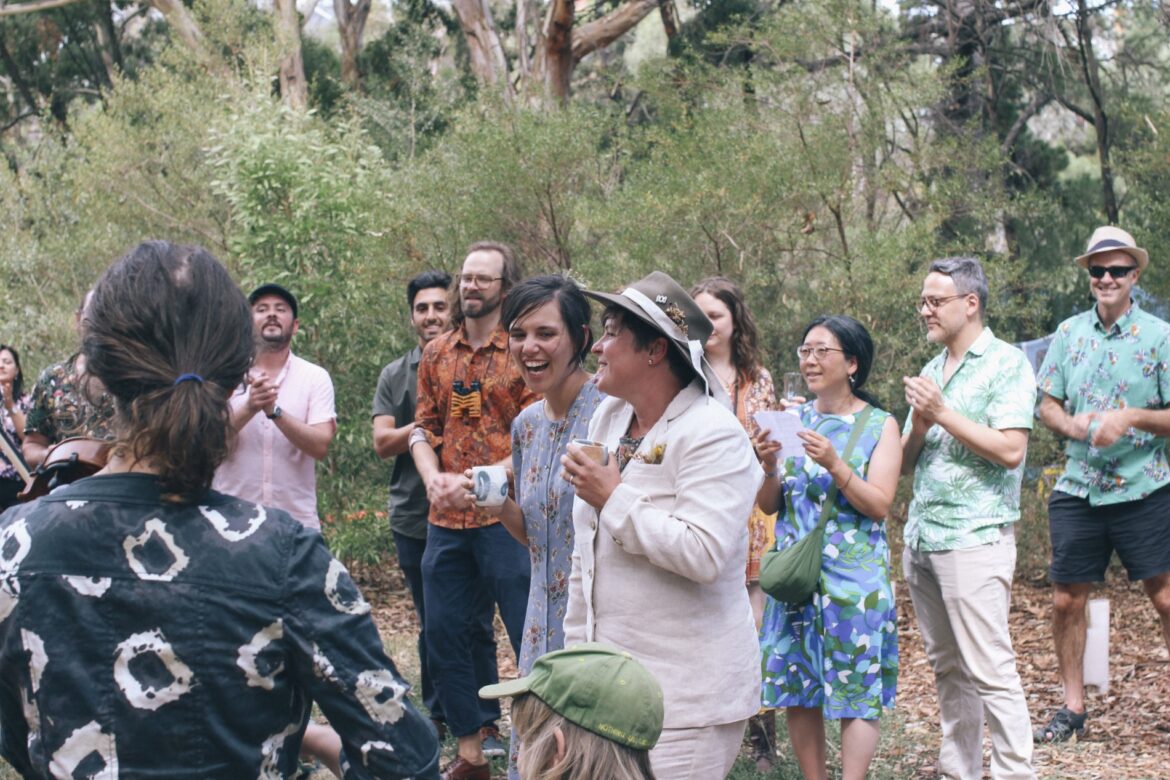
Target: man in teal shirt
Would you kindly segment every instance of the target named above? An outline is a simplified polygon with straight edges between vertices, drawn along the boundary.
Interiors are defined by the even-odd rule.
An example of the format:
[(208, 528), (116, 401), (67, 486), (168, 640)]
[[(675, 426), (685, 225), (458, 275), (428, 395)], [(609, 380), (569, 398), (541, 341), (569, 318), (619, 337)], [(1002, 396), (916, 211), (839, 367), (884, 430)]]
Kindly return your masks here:
[(926, 325), (928, 341), (945, 347), (916, 377), (904, 377), (907, 404), (912, 408), (903, 431), (903, 473), (914, 475), (914, 493), (904, 534), (903, 569), (936, 683), (942, 735), (939, 760), (939, 776), (959, 780), (979, 780), (982, 776), (983, 723), (986, 719), (991, 740), (991, 773), (994, 780), (1034, 779), (1030, 718), (1008, 629), (1008, 611), (1016, 557), (1014, 526), (1018, 519), (1022, 471), (1035, 403), (1035, 378), (1023, 352), (997, 338), (982, 322), (989, 289), (979, 260), (969, 256), (934, 261), (924, 281), (918, 310)]
[(1096, 306), (1061, 323), (1040, 372), (1041, 422), (1068, 440), (1066, 465), (1049, 502), (1050, 535), (1052, 540), (1053, 630), (1059, 671), (1064, 689), (1064, 705), (1035, 735), (1036, 741), (1061, 741), (1084, 734), (1085, 714), (1083, 659), (1086, 631), (1085, 607), (1093, 583), (1103, 581), (1112, 552), (1116, 550), (1132, 581), (1141, 580), (1159, 615), (1164, 640), (1170, 649), (1170, 477), (1165, 438), (1170, 432), (1170, 324), (1138, 308), (1130, 293), (1148, 264), (1148, 255), (1125, 230), (1109, 226), (1096, 229), (1077, 265), (1087, 269)]

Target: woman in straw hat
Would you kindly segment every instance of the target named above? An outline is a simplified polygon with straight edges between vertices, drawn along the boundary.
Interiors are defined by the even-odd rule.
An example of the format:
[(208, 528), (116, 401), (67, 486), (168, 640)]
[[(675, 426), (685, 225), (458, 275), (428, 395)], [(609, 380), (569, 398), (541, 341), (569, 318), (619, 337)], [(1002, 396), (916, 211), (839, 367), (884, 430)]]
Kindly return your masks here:
[(587, 292), (605, 305), (602, 336), (593, 349), (598, 358), (597, 387), (610, 396), (597, 409), (589, 429), (590, 439), (603, 443), (613, 454), (604, 466), (573, 445), (563, 459), (563, 477), (575, 486), (574, 522), (576, 539), (565, 626), (565, 647), (584, 641), (603, 641), (633, 654), (664, 686), (665, 717), (663, 734), (651, 756), (655, 774), (673, 780), (709, 780), (727, 775), (739, 751), (746, 721), (759, 707), (759, 648), (744, 580), (747, 545), (746, 519), (763, 476), (746, 433), (727, 405), (727, 398), (702, 352), (713, 325), (691, 298), (670, 276), (656, 271), (617, 294)]

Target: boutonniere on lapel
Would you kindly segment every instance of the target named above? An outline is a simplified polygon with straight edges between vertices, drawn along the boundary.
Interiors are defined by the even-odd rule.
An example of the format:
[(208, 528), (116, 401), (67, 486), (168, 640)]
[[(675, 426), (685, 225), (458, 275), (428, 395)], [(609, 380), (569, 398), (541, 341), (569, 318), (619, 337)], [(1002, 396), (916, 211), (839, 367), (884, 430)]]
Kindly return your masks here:
[(633, 460), (652, 465), (661, 464), (662, 462), (666, 447), (664, 442), (651, 446), (648, 452), (639, 452), (634, 455)]

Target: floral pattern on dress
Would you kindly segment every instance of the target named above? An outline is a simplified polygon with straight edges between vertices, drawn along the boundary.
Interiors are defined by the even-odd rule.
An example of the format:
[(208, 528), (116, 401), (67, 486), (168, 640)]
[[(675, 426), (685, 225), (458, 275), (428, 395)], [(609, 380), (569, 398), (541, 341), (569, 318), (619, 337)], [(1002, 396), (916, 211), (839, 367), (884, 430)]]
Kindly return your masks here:
[[(786, 604), (767, 598), (761, 634), (763, 661), (763, 703), (765, 707), (822, 707), (826, 718), (878, 718), (882, 708), (894, 705), (898, 665), (896, 617), (889, 571), (889, 553), (884, 522), (861, 515), (839, 494), (826, 519), (822, 572), (819, 590), (804, 604)], [(802, 456), (784, 459), (786, 510), (775, 526), (781, 550), (806, 535), (816, 526), (833, 477), (809, 458)], [(803, 424), (829, 438), (838, 452), (844, 450), (856, 417), (821, 414), (810, 401), (799, 408)], [(848, 465), (863, 479), (889, 413), (874, 409), (850, 456)]]
[(567, 601), (573, 539), (572, 508), (575, 490), (562, 476), (561, 457), (572, 438), (586, 438), (590, 419), (604, 395), (591, 380), (582, 387), (564, 419), (554, 421), (547, 417), (543, 400), (529, 406), (515, 420), (512, 427), (512, 452), (515, 480), (516, 501), (521, 511), (531, 559), (531, 582), (519, 663), (520, 674), (527, 674), (540, 656), (563, 647), (563, 622)]
[[(531, 562), (530, 588), (518, 666), (521, 675), (529, 673), (538, 657), (564, 647), (563, 623), (568, 602), (568, 589), (574, 538), (572, 511), (575, 490), (562, 476), (561, 456), (565, 453), (566, 445), (575, 438), (587, 438), (589, 423), (598, 405), (606, 397), (591, 380), (585, 382), (563, 420), (550, 420), (545, 413), (545, 400), (533, 403), (518, 415), (512, 426), (512, 452), (516, 499), (522, 514)], [(518, 739), (513, 738), (509, 777), (518, 778), (515, 768)]]
[[(735, 414), (750, 436), (755, 436), (760, 428), (753, 417), (756, 412), (778, 408), (773, 380), (767, 369), (760, 367), (757, 379), (749, 382), (738, 380), (733, 396), (736, 400)], [(749, 584), (758, 582), (760, 564), (763, 553), (775, 543), (774, 532), (776, 514), (766, 514), (756, 504), (748, 520), (748, 552), (746, 580)], [(742, 385), (744, 389), (741, 394), (738, 388)]]

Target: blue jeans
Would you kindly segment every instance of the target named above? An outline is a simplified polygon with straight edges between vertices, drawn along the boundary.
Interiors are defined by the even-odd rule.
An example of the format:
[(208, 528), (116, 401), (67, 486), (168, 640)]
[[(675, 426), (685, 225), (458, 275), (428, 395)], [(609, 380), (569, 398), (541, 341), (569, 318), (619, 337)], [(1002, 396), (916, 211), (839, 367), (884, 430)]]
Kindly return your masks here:
[[(396, 548), (398, 560), (411, 596), (420, 627), (417, 644), (420, 664), (421, 688), (421, 698), (432, 719), (445, 722), (442, 707), (434, 687), (428, 656), (422, 566), (422, 562), (427, 543), (425, 539), (419, 539), (392, 532)], [(476, 610), (484, 616), (475, 624), (477, 629), (472, 636), (472, 653), (477, 675), (486, 673), (496, 668), (496, 646), (494, 641), (493, 616), (493, 607), (486, 589), (478, 589), (482, 603)], [(500, 715), (498, 700), (486, 701), (482, 700), (481, 717), (484, 724), (495, 721)]]
[(490, 665), (482, 663), (480, 635), (484, 620), (491, 621), (496, 604), (518, 659), (529, 590), (530, 566), (528, 549), (517, 543), (499, 523), (487, 527), (455, 530), (429, 525), (425, 552), (421, 558), (429, 671), (448, 726), (456, 737), (474, 734), (484, 723), (483, 710), (489, 704), (478, 698), (478, 688), (498, 681), (494, 638), (490, 648)]

